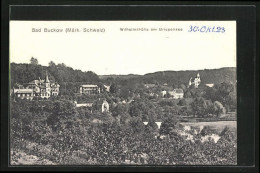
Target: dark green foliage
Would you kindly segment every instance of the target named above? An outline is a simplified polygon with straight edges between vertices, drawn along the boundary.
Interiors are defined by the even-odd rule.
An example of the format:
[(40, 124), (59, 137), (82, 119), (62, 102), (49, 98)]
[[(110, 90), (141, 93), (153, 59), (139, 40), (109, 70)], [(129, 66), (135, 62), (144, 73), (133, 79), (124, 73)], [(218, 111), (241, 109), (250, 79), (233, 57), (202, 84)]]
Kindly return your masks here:
[(38, 65), (38, 60), (37, 59), (32, 57), (30, 60), (30, 63), (33, 65)]
[(160, 132), (160, 134), (162, 134), (166, 135), (175, 133), (175, 130), (181, 128), (181, 124), (180, 126), (178, 119), (177, 118), (173, 116), (170, 116), (164, 120), (161, 125)]
[(129, 108), (129, 114), (132, 116), (140, 117), (143, 121), (154, 120), (158, 119), (157, 118), (157, 113), (155, 104), (150, 101), (147, 99), (142, 99), (138, 98), (136, 99), (130, 103)]
[[(121, 124), (116, 117), (124, 115), (127, 110), (123, 107), (116, 108), (120, 115), (113, 117), (108, 114), (104, 114), (97, 112), (92, 113), (88, 110), (83, 108), (75, 108), (70, 101), (61, 100), (57, 101), (33, 101), (19, 100), (12, 103), (10, 127), (11, 125), (11, 150), (19, 153), (20, 151), (27, 152), (30, 154), (35, 155), (41, 159), (47, 159), (56, 164), (99, 164), (109, 165), (130, 164), (125, 162), (127, 159), (132, 164), (136, 164), (175, 165), (191, 165), (195, 164), (200, 165), (211, 165), (236, 164), (236, 138), (232, 132), (226, 127), (220, 134), (221, 137), (217, 143), (209, 141), (203, 143), (199, 141), (199, 134), (195, 137), (198, 141), (192, 142), (187, 140), (177, 132), (183, 129), (177, 118), (172, 116), (165, 119), (161, 125), (160, 134), (170, 136), (166, 139), (156, 139), (154, 135), (157, 133), (158, 129), (154, 121), (150, 120), (147, 126), (144, 125), (142, 119), (137, 116), (129, 117), (130, 119), (127, 123)], [(201, 135), (205, 135), (215, 133), (209, 129), (204, 128)], [(103, 121), (103, 123), (91, 123), (93, 118), (97, 118)], [(16, 158), (12, 156), (12, 161)]]
[(216, 134), (216, 131), (209, 127), (210, 126), (206, 126), (201, 130), (200, 134), (203, 136), (212, 135), (212, 134)]
[(188, 83), (190, 77), (195, 77), (197, 73), (199, 73), (202, 80), (202, 84), (213, 83), (215, 84), (224, 82), (224, 81), (228, 82), (232, 81), (231, 82), (235, 83), (236, 79), (236, 68), (223, 68), (219, 69), (209, 69), (194, 71), (169, 71), (150, 73), (143, 76), (136, 77), (135, 80), (142, 81), (145, 83), (154, 83), (154, 81), (156, 81), (161, 84), (166, 83), (170, 84), (179, 85), (184, 84), (184, 88)]
[(186, 106), (187, 104), (186, 99), (181, 99), (178, 103), (179, 106)]
[(200, 117), (206, 117), (210, 114), (214, 114), (218, 112), (219, 110), (219, 108), (214, 105), (216, 104), (212, 105), (214, 104), (210, 101), (212, 100), (206, 100), (202, 97), (197, 97), (191, 104), (191, 105), (194, 115), (198, 115)]
[[(198, 89), (185, 86), (191, 76), (197, 75), (193, 71), (179, 72), (170, 72), (149, 74), (142, 76), (137, 76), (118, 78), (108, 77), (100, 80), (94, 72), (83, 72), (79, 70), (74, 70), (64, 64), (57, 64), (50, 62), (48, 68), (34, 63), (28, 64), (11, 64), (11, 82), (13, 87), (16, 83), (26, 83), (39, 77), (44, 78), (46, 69), (50, 79), (58, 82), (61, 86), (61, 95), (45, 100), (36, 97), (33, 101), (22, 100), (11, 98), (10, 120), (11, 150), (28, 151), (41, 158), (48, 159), (58, 164), (121, 164), (128, 160), (133, 164), (179, 165), (208, 164), (236, 164), (236, 136), (226, 127), (220, 134), (219, 142), (209, 141), (203, 143), (199, 140), (201, 136), (217, 133), (206, 126), (200, 133), (194, 136), (195, 142), (188, 141), (178, 133), (184, 129), (179, 121), (179, 117), (196, 115), (207, 118), (210, 114), (219, 115), (225, 112), (225, 108), (236, 109), (236, 87), (232, 84), (225, 83), (216, 85), (212, 88), (205, 88), (201, 85)], [(226, 80), (223, 75), (231, 76), (229, 80), (233, 80), (232, 74), (236, 71), (232, 68), (225, 68), (217, 70), (208, 70), (200, 71), (202, 81), (206, 83), (220, 83)], [(103, 92), (97, 95), (76, 95), (79, 84), (94, 83), (100, 87)], [(162, 89), (171, 90), (176, 87), (185, 90), (184, 99), (176, 100), (157, 97)], [(100, 110), (100, 104), (104, 99), (110, 104), (110, 112), (104, 114)], [(92, 108), (80, 107), (76, 108), (73, 104), (74, 99), (79, 103), (95, 102)], [(111, 93), (105, 92), (102, 84), (109, 84)], [(152, 88), (145, 88), (143, 83), (152, 83), (157, 85)], [(167, 136), (166, 139), (154, 138), (157, 133)], [(163, 121), (159, 131), (155, 121)], [(33, 149), (29, 147), (28, 143), (36, 145)], [(158, 84), (168, 83), (168, 86), (162, 86)], [(48, 147), (48, 152), (40, 150)], [(145, 121), (149, 122), (147, 126), (143, 125)], [(121, 103), (124, 99), (127, 102)]]
[(127, 104), (117, 104), (111, 111), (113, 116), (116, 116), (121, 115), (127, 113), (128, 113), (129, 105)]
[(118, 92), (118, 88), (117, 84), (113, 83), (110, 87), (110, 92), (114, 94), (116, 94)]
[(225, 107), (229, 109), (229, 108), (236, 109), (237, 104), (236, 89), (236, 85), (230, 82), (223, 82), (223, 83), (215, 85), (214, 87), (210, 88), (209, 87), (205, 90), (205, 94), (204, 97), (213, 101), (219, 101)]
[(51, 61), (48, 67), (35, 64), (21, 64), (11, 63), (11, 88), (13, 87), (15, 83), (24, 84), (40, 78), (44, 80), (47, 70), (49, 77), (49, 79), (58, 82), (61, 86), (61, 92), (69, 93), (74, 92), (77, 87), (81, 84), (91, 83), (97, 83), (100, 81), (98, 76), (93, 72), (89, 71), (87, 72), (83, 72), (80, 70), (74, 70), (70, 67), (68, 67), (64, 64), (60, 64), (56, 65), (52, 62)]
[(175, 106), (176, 104), (176, 102), (172, 100), (163, 100), (159, 102), (159, 105), (163, 106), (167, 106), (165, 105), (170, 106)]

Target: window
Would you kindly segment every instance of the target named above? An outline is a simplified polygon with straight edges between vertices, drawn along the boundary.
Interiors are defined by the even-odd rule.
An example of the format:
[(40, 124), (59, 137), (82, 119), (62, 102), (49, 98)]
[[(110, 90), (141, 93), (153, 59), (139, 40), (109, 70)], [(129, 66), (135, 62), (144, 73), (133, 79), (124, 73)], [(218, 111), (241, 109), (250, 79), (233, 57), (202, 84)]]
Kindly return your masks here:
[(20, 94), (17, 94), (17, 97), (20, 97)]

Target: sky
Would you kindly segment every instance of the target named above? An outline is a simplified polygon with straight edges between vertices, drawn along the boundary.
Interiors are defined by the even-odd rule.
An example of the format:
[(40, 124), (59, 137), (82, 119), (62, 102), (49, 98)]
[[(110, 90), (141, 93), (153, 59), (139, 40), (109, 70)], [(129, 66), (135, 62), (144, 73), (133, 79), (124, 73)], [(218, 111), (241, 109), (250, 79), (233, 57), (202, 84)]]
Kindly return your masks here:
[[(92, 71), (99, 75), (118, 74), (144, 74), (159, 71), (171, 70), (175, 71), (184, 70), (191, 70), (212, 69), (226, 67), (236, 67), (236, 21), (10, 21), (10, 61), (17, 63), (29, 63), (32, 56), (38, 59), (40, 65), (47, 66), (49, 62), (62, 63), (70, 67), (84, 71)], [(225, 28), (225, 32), (202, 32), (198, 32), (189, 32), (191, 26), (206, 27), (220, 27)], [(144, 28), (149, 31), (121, 31), (120, 28)], [(83, 32), (84, 28), (89, 29), (104, 29), (106, 32)], [(179, 28), (183, 31), (159, 31), (159, 28)], [(62, 29), (62, 32), (44, 32), (44, 28), (51, 29)], [(75, 28), (81, 32), (66, 32), (66, 28)], [(42, 31), (40, 32), (32, 32), (34, 28)], [(151, 28), (158, 29), (151, 32)]]

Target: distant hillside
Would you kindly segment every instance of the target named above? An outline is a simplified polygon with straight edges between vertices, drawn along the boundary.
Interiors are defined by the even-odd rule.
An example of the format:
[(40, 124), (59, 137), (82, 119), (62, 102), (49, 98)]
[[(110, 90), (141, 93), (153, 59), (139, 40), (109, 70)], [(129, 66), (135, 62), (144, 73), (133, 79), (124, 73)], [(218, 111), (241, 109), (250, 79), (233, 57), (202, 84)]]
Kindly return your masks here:
[(99, 75), (100, 80), (101, 79), (105, 79), (113, 77), (111, 78), (113, 78), (128, 79), (142, 76), (140, 75), (135, 74), (121, 75), (117, 75), (113, 74), (111, 75)]
[(49, 79), (57, 82), (61, 84), (70, 82), (71, 83), (83, 82), (86, 83), (94, 82), (96, 83), (100, 81), (98, 75), (93, 72), (89, 71), (87, 72), (83, 72), (80, 70), (74, 70), (73, 68), (69, 67), (68, 67), (64, 64), (56, 64), (58, 65), (53, 64), (50, 66), (46, 66), (30, 64), (21, 64), (11, 63), (10, 69), (11, 73), (11, 87), (16, 83), (23, 84), (39, 78), (44, 79), (46, 75), (46, 71), (48, 73)]
[(143, 75), (132, 74), (126, 75), (101, 75), (99, 76), (93, 72), (89, 71), (87, 72), (83, 72), (80, 70), (76, 70), (63, 64), (54, 64), (47, 66), (28, 64), (21, 64), (11, 63), (11, 87), (16, 83), (23, 84), (39, 78), (44, 78), (47, 70), (50, 79), (57, 82), (61, 84), (61, 86), (66, 88), (66, 92), (70, 88), (71, 92), (81, 83), (98, 83), (103, 81), (105, 83), (110, 83), (107, 81), (111, 81), (110, 78), (116, 79), (117, 82), (126, 84), (133, 83), (158, 83), (162, 84), (166, 83), (170, 85), (175, 84), (175, 85), (184, 84), (186, 85), (191, 77), (194, 79), (199, 72), (201, 78), (202, 84), (211, 83), (215, 84), (224, 82), (236, 82), (236, 67), (231, 67), (216, 69), (195, 70), (189, 71), (166, 71), (150, 73)]
[(122, 80), (126, 80), (131, 79), (132, 82), (147, 83), (158, 83), (162, 84), (167, 83), (170, 85), (175, 84), (177, 85), (182, 84), (188, 84), (188, 82), (191, 77), (193, 78), (192, 80), (196, 77), (197, 73), (199, 73), (202, 81), (202, 84), (213, 83), (215, 84), (224, 82), (231, 82), (235, 83), (236, 79), (236, 68), (234, 67), (226, 67), (228, 68), (213, 69), (182, 71), (165, 71), (150, 73), (143, 75), (137, 75), (133, 74), (125, 75), (103, 75), (99, 76), (100, 78), (101, 79), (106, 80), (104, 79), (112, 78)]
[(146, 83), (154, 83), (154, 81), (156, 81), (160, 83), (181, 84), (188, 84), (188, 82), (191, 77), (193, 78), (192, 81), (196, 76), (198, 72), (200, 75), (201, 80), (202, 84), (211, 83), (218, 84), (216, 83), (221, 83), (225, 81), (227, 82), (231, 82), (235, 83), (236, 81), (236, 68), (234, 67), (226, 67), (228, 68), (212, 69), (199, 70), (187, 71), (168, 71), (158, 72), (146, 74), (142, 77), (142, 81)]

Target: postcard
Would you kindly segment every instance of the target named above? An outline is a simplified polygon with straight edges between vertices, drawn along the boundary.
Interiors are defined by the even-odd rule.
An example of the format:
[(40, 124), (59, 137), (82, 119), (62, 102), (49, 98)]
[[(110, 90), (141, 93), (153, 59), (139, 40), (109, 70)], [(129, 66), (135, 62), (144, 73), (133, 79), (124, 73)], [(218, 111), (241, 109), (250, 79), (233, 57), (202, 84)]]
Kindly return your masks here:
[(10, 139), (10, 165), (152, 165), (237, 165), (237, 74), (236, 21), (93, 21), (34, 21), (10, 20), (10, 112), (9, 123)]

